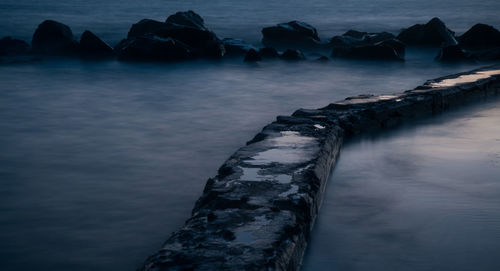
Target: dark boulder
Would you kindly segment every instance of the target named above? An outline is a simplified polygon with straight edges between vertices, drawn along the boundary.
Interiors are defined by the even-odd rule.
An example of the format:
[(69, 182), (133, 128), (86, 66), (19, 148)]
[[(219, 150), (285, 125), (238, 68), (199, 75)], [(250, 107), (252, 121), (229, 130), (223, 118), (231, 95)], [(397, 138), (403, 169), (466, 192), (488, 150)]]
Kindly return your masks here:
[(80, 52), (83, 56), (90, 57), (98, 57), (113, 56), (113, 48), (103, 41), (93, 33), (87, 30), (82, 34), (79, 44)]
[(342, 35), (358, 39), (361, 39), (365, 37), (368, 33), (366, 32), (362, 32), (355, 30), (348, 30), (347, 32)]
[(239, 56), (247, 54), (248, 51), (252, 49), (256, 50), (256, 48), (252, 45), (247, 43), (240, 39), (226, 38), (222, 40), (225, 50), (225, 55), (228, 56)]
[(294, 61), (301, 60), (305, 60), (306, 58), (302, 52), (298, 50), (288, 49), (279, 57), (284, 60)]
[(195, 28), (201, 30), (209, 30), (205, 27), (203, 18), (192, 10), (187, 11), (183, 12), (178, 12), (174, 14), (169, 16), (166, 21), (167, 23), (171, 23), (188, 27)]
[(171, 38), (163, 38), (155, 36), (141, 36), (123, 40), (115, 49), (116, 52), (120, 60), (156, 61), (172, 61), (183, 60), (191, 58), (192, 56), (189, 46)]
[(401, 61), (404, 60), (405, 52), (405, 45), (391, 34), (386, 32), (378, 33), (373, 33), (361, 32), (353, 30), (350, 30), (341, 36), (336, 36), (331, 39), (329, 43), (333, 50), (332, 53), (332, 57), (381, 60), (397, 60)]
[(434, 18), (424, 25), (418, 24), (414, 25), (408, 28), (403, 30), (397, 37), (401, 41), (409, 45), (418, 45), (439, 46), (443, 44), (451, 45), (458, 44), (454, 36), (454, 32), (447, 28), (445, 24), (438, 18)]
[(262, 43), (266, 46), (282, 48), (286, 47), (305, 48), (315, 48), (320, 46), (320, 39), (318, 35), (317, 30), (312, 26), (306, 23), (298, 21), (293, 21), (286, 23), (282, 23), (275, 26), (267, 27), (263, 28), (262, 31), (263, 36)]
[(321, 56), (315, 60), (318, 62), (328, 62), (331, 60), (326, 56)]
[(279, 53), (274, 48), (270, 47), (266, 47), (259, 49), (258, 54), (264, 59), (272, 59), (277, 58), (279, 57)]
[(484, 49), (491, 48), (500, 47), (500, 31), (489, 25), (483, 24), (476, 24), (461, 36), (458, 39), (461, 46), (465, 48), (472, 49)]
[(28, 53), (29, 49), (29, 44), (22, 40), (16, 39), (11, 38), (13, 37), (5, 37), (1, 39), (0, 40), (0, 56), (11, 56), (24, 55)]
[(128, 38), (144, 36), (154, 36), (166, 39), (170, 38), (180, 42), (189, 46), (192, 56), (197, 57), (221, 58), (225, 53), (225, 48), (223, 42), (212, 32), (207, 29), (203, 24), (203, 19), (198, 15), (191, 11), (186, 12), (179, 12), (168, 17), (167, 21), (163, 23), (157, 21), (146, 19), (140, 21), (132, 26), (129, 32)]
[(166, 38), (172, 38), (188, 45), (193, 49), (193, 53), (198, 57), (202, 57), (219, 58), (225, 55), (225, 51), (224, 44), (217, 37), (213, 32), (194, 28), (176, 25), (170, 25), (169, 27), (160, 29), (154, 32), (154, 35), (159, 37)]
[(244, 59), (245, 62), (252, 62), (261, 61), (262, 59), (258, 52), (254, 49), (250, 49), (247, 53)]
[(150, 19), (144, 19), (132, 25), (128, 33), (128, 38), (136, 37), (144, 35), (153, 33), (159, 29), (167, 27), (169, 24)]
[(448, 62), (467, 61), (472, 61), (473, 59), (471, 55), (470, 55), (465, 51), (458, 45), (446, 45), (448, 46), (443, 46), (440, 50), (436, 58), (437, 60), (442, 61)]
[(73, 34), (71, 30), (68, 26), (58, 22), (51, 20), (46, 20), (39, 25), (35, 32), (33, 36), (32, 43), (32, 48), (35, 53), (47, 54), (62, 55), (74, 53), (76, 52), (78, 47), (77, 43), (74, 39)]

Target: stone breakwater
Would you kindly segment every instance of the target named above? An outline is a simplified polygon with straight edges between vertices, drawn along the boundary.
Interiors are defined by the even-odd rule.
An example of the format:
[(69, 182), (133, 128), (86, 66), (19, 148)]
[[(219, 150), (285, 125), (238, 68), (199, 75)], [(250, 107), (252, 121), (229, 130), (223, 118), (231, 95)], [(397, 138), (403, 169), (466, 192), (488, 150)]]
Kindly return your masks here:
[(279, 116), (276, 121), (268, 125), (250, 141), (231, 156), (219, 169), (217, 176), (208, 180), (202, 195), (195, 204), (191, 217), (180, 230), (174, 232), (157, 253), (149, 257), (139, 270), (147, 271), (160, 270), (298, 270), (307, 244), (308, 238), (321, 204), (323, 194), (328, 177), (339, 155), (341, 146), (344, 139), (364, 132), (390, 128), (408, 120), (430, 116), (454, 107), (500, 94), (500, 65), (431, 80), (416, 88), (402, 93), (381, 96), (363, 95), (349, 98), (315, 110), (299, 109), (290, 116)]

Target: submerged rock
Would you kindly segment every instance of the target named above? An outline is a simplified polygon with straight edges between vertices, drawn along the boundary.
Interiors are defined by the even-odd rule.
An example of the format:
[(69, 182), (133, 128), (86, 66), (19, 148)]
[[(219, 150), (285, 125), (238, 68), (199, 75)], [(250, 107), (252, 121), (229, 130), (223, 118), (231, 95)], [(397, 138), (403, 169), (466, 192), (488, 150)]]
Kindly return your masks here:
[(244, 59), (245, 62), (252, 62), (261, 61), (262, 59), (262, 58), (259, 54), (255, 49), (250, 49), (247, 53)]
[(264, 59), (274, 59), (279, 57), (279, 53), (274, 48), (270, 47), (265, 47), (260, 49), (259, 48), (258, 54)]
[(320, 46), (320, 39), (318, 35), (317, 30), (312, 26), (306, 23), (298, 21), (293, 21), (286, 23), (282, 23), (275, 26), (267, 27), (263, 28), (262, 31), (263, 36), (262, 43), (266, 46), (282, 48), (284, 47), (288, 48), (292, 47), (301, 48), (314, 48)]
[(226, 38), (221, 41), (224, 45), (225, 51), (225, 55), (228, 56), (234, 56), (243, 55), (247, 54), (248, 51), (252, 49), (256, 50), (256, 48), (252, 45), (247, 43), (240, 39)]
[(331, 60), (326, 56), (321, 56), (315, 60), (318, 62), (328, 62)]
[(82, 35), (79, 44), (80, 52), (83, 56), (88, 57), (104, 57), (113, 55), (113, 48), (103, 41), (93, 33), (87, 29)]
[(329, 45), (333, 48), (332, 57), (352, 58), (363, 59), (386, 60), (397, 60), (401, 61), (404, 60), (405, 52), (405, 45), (393, 35), (387, 32), (375, 33), (360, 32), (354, 30), (350, 30), (341, 36), (336, 36), (331, 39)]
[(472, 56), (469, 54), (458, 45), (447, 45), (449, 46), (445, 46), (441, 47), (436, 59), (442, 61), (454, 62), (459, 61), (469, 61), (473, 60)]
[(0, 56), (14, 56), (27, 54), (29, 50), (29, 44), (22, 40), (16, 39), (11, 38), (13, 37), (5, 37), (1, 39), (0, 40)]
[(483, 24), (476, 24), (461, 36), (458, 39), (461, 46), (468, 49), (484, 49), (491, 48), (500, 47), (500, 31), (489, 25)]
[(51, 20), (46, 20), (39, 25), (35, 32), (33, 36), (32, 43), (32, 48), (35, 53), (45, 54), (62, 55), (76, 53), (78, 45), (74, 38), (73, 34), (71, 30), (67, 25)]
[(303, 53), (299, 50), (288, 49), (279, 57), (284, 60), (294, 61), (301, 60), (305, 60), (306, 58)]
[(425, 24), (426, 25), (418, 24), (414, 25), (408, 28), (403, 30), (397, 37), (401, 41), (409, 45), (422, 45), (439, 46), (443, 44), (451, 45), (458, 44), (454, 36), (454, 32), (447, 28), (445, 24), (440, 19), (435, 17)]
[(122, 41), (116, 48), (120, 60), (138, 60), (161, 61), (172, 61), (183, 60), (191, 58), (192, 56), (191, 52), (188, 46), (176, 40), (169, 38), (163, 38), (155, 36), (139, 36), (141, 37), (136, 37)]

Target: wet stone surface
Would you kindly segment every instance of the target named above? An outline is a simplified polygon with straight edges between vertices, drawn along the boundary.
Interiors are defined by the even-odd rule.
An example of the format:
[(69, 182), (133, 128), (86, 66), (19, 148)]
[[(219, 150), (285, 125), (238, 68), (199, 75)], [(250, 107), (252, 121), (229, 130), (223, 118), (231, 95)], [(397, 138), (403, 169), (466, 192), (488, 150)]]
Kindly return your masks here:
[(431, 80), (415, 89), (396, 94), (378, 96), (362, 95), (331, 104), (321, 109), (299, 109), (291, 116), (279, 116), (276, 121), (268, 125), (248, 143), (233, 154), (220, 168), (217, 176), (208, 180), (202, 195), (196, 203), (191, 217), (180, 230), (174, 232), (157, 253), (148, 258), (140, 270), (296, 270), (300, 268), (301, 259), (307, 244), (308, 236), (317, 215), (328, 176), (338, 157), (343, 139), (364, 132), (390, 128), (410, 119), (429, 116), (450, 108), (500, 93), (500, 72), (497, 66)]

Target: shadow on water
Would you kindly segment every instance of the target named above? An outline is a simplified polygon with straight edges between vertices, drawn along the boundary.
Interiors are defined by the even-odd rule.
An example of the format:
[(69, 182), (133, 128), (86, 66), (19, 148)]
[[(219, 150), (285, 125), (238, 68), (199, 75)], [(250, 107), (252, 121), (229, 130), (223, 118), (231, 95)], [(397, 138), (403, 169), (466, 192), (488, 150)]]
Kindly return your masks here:
[(498, 270), (500, 266), (498, 256), (500, 252), (500, 135), (500, 98), (493, 99), (457, 110), (449, 111), (436, 117), (412, 122), (393, 130), (355, 138), (346, 142), (340, 158), (327, 187), (324, 201), (304, 261), (302, 270), (324, 270), (325, 265), (334, 270)]

